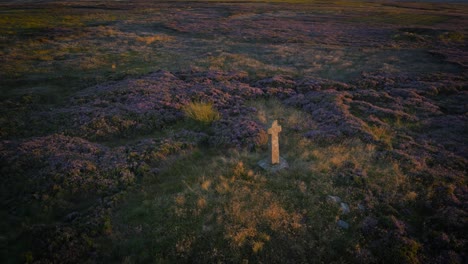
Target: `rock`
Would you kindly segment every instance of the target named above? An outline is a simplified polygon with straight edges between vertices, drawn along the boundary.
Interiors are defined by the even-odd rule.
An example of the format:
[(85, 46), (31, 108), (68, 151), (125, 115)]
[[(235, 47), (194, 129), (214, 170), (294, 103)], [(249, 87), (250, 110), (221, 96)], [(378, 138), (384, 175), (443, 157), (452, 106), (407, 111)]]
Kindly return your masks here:
[(342, 220), (338, 220), (337, 224), (340, 228), (344, 229), (348, 229), (349, 228), (349, 224), (346, 222)]
[(364, 211), (366, 210), (365, 206), (361, 204), (357, 204), (359, 205), (357, 206), (359, 210)]
[(202, 231), (205, 232), (209, 232), (213, 230), (213, 227), (209, 225), (202, 225)]
[(150, 173), (155, 174), (159, 174), (160, 173), (160, 169), (158, 168), (151, 168), (149, 171)]
[(264, 159), (258, 162), (258, 165), (261, 167), (266, 171), (274, 173), (283, 169), (287, 169), (289, 166), (288, 162), (283, 158), (281, 157), (279, 157), (279, 163), (277, 164), (272, 165), (269, 159)]
[(66, 222), (70, 222), (72, 221), (79, 216), (80, 216), (80, 213), (75, 211), (71, 213), (69, 213), (69, 214), (65, 216), (65, 220)]
[(340, 203), (341, 201), (340, 197), (336, 196), (328, 195), (327, 197), (327, 201), (335, 203)]
[(341, 202), (340, 205), (341, 212), (344, 214), (346, 214), (350, 213), (350, 209), (348, 205), (345, 203)]

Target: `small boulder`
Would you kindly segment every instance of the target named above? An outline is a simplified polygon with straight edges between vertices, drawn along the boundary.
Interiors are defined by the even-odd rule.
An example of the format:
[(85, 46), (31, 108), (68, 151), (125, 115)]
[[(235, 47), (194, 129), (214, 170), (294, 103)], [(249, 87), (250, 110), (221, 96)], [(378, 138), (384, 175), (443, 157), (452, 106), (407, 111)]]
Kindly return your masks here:
[(328, 195), (327, 197), (327, 201), (330, 202), (336, 203), (340, 203), (341, 201), (340, 197), (336, 196)]
[(338, 220), (337, 223), (338, 226), (343, 229), (348, 229), (349, 227), (349, 223), (346, 222), (342, 220)]
[(80, 216), (80, 213), (75, 211), (71, 213), (70, 213), (65, 216), (65, 220), (66, 222), (70, 222), (74, 220), (75, 219)]
[(360, 204), (357, 205), (359, 206), (357, 206), (360, 211), (365, 211), (366, 209), (364, 205)]
[(350, 209), (348, 205), (345, 203), (341, 202), (340, 205), (340, 209), (343, 214), (347, 214), (350, 213)]

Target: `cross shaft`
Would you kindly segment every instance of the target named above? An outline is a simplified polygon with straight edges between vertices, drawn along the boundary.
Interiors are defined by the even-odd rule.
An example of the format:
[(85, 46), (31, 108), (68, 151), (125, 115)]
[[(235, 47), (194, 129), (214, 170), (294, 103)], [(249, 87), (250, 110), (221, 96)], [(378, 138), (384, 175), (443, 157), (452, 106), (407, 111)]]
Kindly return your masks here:
[(271, 126), (267, 131), (270, 136), (269, 135), (270, 142), (269, 146), (270, 148), (270, 159), (272, 165), (280, 163), (279, 146), (279, 134), (282, 130), (281, 126), (279, 126), (277, 120), (274, 120)]

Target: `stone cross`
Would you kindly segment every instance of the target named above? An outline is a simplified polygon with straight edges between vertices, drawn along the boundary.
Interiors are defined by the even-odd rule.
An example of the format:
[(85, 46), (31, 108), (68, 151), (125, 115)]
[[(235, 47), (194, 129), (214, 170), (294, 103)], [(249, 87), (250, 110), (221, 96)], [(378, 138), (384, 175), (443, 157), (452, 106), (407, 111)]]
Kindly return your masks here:
[(267, 131), (270, 136), (270, 145), (269, 143), (270, 149), (270, 160), (272, 165), (280, 163), (279, 146), (279, 139), (278, 135), (282, 130), (280, 125), (279, 127), (277, 120), (275, 120)]

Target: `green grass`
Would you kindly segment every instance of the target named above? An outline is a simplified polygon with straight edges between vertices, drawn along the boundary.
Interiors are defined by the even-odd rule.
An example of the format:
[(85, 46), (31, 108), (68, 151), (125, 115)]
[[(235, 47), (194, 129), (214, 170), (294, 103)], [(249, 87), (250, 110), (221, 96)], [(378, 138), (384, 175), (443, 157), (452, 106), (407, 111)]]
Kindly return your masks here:
[(367, 23), (371, 22), (378, 24), (385, 24), (408, 25), (412, 25), (429, 26), (448, 21), (450, 18), (450, 16), (444, 15), (423, 14), (413, 13), (403, 13), (392, 11), (388, 12), (384, 12), (379, 14), (374, 14), (357, 18), (352, 18), (351, 20), (356, 22)]

